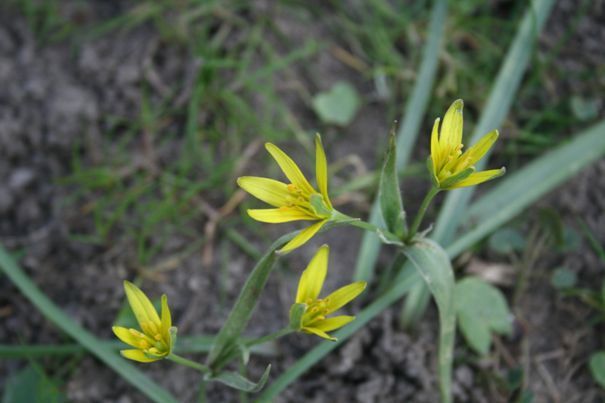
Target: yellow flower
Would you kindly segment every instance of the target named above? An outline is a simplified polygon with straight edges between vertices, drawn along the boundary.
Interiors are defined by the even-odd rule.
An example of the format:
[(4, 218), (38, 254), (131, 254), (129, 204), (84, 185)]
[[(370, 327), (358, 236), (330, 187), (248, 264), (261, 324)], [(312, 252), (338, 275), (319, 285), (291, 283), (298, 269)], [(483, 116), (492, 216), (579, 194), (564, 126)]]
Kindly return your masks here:
[(285, 253), (301, 246), (314, 236), (333, 215), (335, 211), (328, 196), (328, 183), (327, 162), (320, 136), (316, 135), (315, 143), (316, 147), (316, 180), (319, 191), (310, 184), (296, 163), (278, 147), (271, 143), (266, 143), (265, 147), (280, 167), (290, 183), (285, 183), (268, 178), (247, 176), (238, 178), (237, 182), (240, 187), (252, 195), (274, 207), (269, 209), (249, 209), (248, 214), (255, 220), (268, 223), (280, 223), (303, 220), (316, 222), (300, 232), (279, 251)]
[(327, 272), (328, 265), (329, 249), (328, 245), (323, 245), (317, 252), (301, 276), (298, 287), (295, 304), (304, 304), (305, 308), (298, 327), (304, 332), (314, 334), (329, 340), (336, 341), (334, 337), (330, 336), (327, 332), (338, 329), (355, 319), (355, 316), (342, 315), (329, 318), (326, 317), (339, 309), (357, 297), (366, 287), (367, 283), (362, 281), (352, 283), (333, 292), (323, 299), (319, 297)]
[(176, 328), (172, 327), (171, 314), (168, 305), (166, 295), (162, 295), (161, 302), (161, 319), (152, 304), (146, 295), (135, 285), (124, 280), (124, 287), (130, 305), (138, 322), (142, 332), (136, 329), (113, 326), (112, 330), (117, 337), (123, 342), (135, 348), (121, 351), (121, 354), (126, 358), (140, 362), (152, 362), (164, 358), (170, 354), (176, 338)]
[(455, 100), (446, 113), (439, 131), (440, 118), (436, 119), (433, 127), (431, 139), (431, 155), (429, 165), (435, 184), (441, 189), (452, 189), (476, 185), (505, 174), (505, 168), (475, 172), (474, 164), (482, 158), (498, 138), (498, 131), (494, 130), (488, 133), (462, 154), (463, 114), (463, 100)]

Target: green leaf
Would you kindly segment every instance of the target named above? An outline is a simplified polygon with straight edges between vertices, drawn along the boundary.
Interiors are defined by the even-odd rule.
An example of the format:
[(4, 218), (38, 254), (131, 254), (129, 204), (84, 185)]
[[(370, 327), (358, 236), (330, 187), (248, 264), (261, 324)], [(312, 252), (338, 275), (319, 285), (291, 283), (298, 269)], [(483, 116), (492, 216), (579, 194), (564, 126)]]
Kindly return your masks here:
[(514, 252), (520, 252), (524, 250), (526, 245), (525, 239), (521, 233), (517, 230), (512, 228), (501, 228), (491, 235), (488, 242), (489, 248), (493, 251), (503, 255), (508, 255)]
[(175, 398), (166, 390), (150, 379), (135, 367), (98, 339), (75, 322), (50, 300), (27, 276), (4, 249), (0, 246), (0, 269), (46, 318), (88, 350), (101, 361), (118, 373), (124, 379), (152, 400), (156, 402), (176, 402)]
[(605, 388), (605, 351), (600, 351), (591, 355), (589, 363), (590, 370), (593, 377), (596, 382), (603, 388)]
[(439, 349), (439, 379), (442, 402), (451, 402), (451, 380), (455, 331), (456, 321), (454, 287), (455, 287), (453, 271), (449, 257), (440, 245), (428, 239), (418, 240), (413, 246), (403, 250), (409, 261), (419, 273), (433, 296), (438, 308), (440, 324)]
[(46, 376), (42, 369), (36, 366), (30, 365), (11, 376), (6, 382), (2, 399), (2, 403), (42, 402), (51, 403), (61, 403), (67, 401), (65, 394), (61, 393), (59, 385), (52, 379)]
[(388, 230), (399, 236), (403, 236), (405, 231), (405, 213), (403, 207), (395, 161), (396, 161), (396, 147), (394, 133), (389, 137), (389, 146), (383, 166), (380, 179), (378, 198), (380, 203), (381, 210), (383, 218)]
[(250, 274), (243, 287), (234, 306), (229, 314), (227, 319), (216, 337), (215, 342), (208, 357), (207, 365), (217, 372), (225, 364), (224, 360), (228, 358), (234, 349), (254, 310), (264, 287), (273, 268), (276, 258), (276, 251), (297, 234), (297, 232), (293, 232), (285, 235), (280, 238), (271, 245), (269, 249), (258, 262)]
[(343, 126), (350, 124), (358, 110), (361, 103), (359, 96), (353, 86), (346, 82), (341, 81), (334, 84), (332, 88), (328, 91), (317, 94), (312, 101), (313, 108), (323, 122)]
[(561, 267), (554, 270), (551, 277), (551, 283), (555, 289), (567, 289), (571, 288), (575, 286), (577, 282), (577, 277), (576, 273), (564, 267)]
[[(396, 146), (398, 151), (396, 162), (397, 171), (401, 172), (407, 164), (419, 133), (428, 104), (431, 91), (435, 80), (440, 52), (442, 45), (447, 14), (447, 0), (435, 0), (432, 8), (427, 40), (423, 49), (422, 60), (412, 92), (406, 104), (398, 133)], [(374, 233), (364, 232), (356, 263), (354, 279), (358, 281), (366, 281), (371, 282), (381, 246), (380, 240)], [(379, 202), (377, 198), (373, 203), (369, 219), (372, 224), (380, 227), (384, 225), (381, 215)]]
[(266, 383), (272, 366), (269, 363), (258, 382), (251, 381), (238, 373), (229, 371), (224, 371), (215, 376), (207, 378), (207, 380), (220, 382), (232, 388), (249, 393), (255, 393), (261, 390)]
[(455, 284), (455, 309), (458, 317), (461, 330), (469, 345), (479, 353), (483, 355), (488, 353), (491, 342), (491, 332), (508, 334), (512, 331), (511, 320), (511, 314), (506, 301), (500, 290), (475, 277), (468, 277)]
[(289, 318), (290, 317), (289, 327), (294, 330), (299, 331), (302, 327), (302, 319), (308, 305), (301, 303), (291, 305), (290, 312)]
[(473, 316), (462, 312), (464, 313), (458, 313), (458, 323), (461, 331), (465, 339), (470, 346), (481, 355), (487, 354), (489, 350), (491, 342), (491, 335), (488, 327), (483, 324), (480, 320)]

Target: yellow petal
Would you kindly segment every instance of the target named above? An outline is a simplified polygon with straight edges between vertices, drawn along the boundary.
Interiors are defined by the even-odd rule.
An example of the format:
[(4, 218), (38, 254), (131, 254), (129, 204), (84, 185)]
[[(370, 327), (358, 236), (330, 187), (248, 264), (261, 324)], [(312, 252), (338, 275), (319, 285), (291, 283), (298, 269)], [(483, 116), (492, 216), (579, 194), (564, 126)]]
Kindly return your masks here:
[(303, 245), (316, 234), (327, 221), (328, 220), (322, 220), (304, 229), (282, 248), (277, 253), (287, 253)]
[(139, 343), (141, 340), (133, 335), (129, 329), (124, 327), (116, 326), (112, 326), (112, 330), (117, 337), (123, 342), (131, 346), (135, 347), (139, 347)]
[(326, 245), (322, 245), (318, 250), (302, 274), (299, 282), (296, 299), (296, 303), (301, 303), (308, 304), (318, 298), (324, 283), (327, 272), (329, 253), (329, 247)]
[(485, 182), (503, 175), (506, 171), (504, 167), (503, 168), (491, 170), (482, 171), (471, 174), (469, 177), (457, 183), (453, 186), (448, 189), (452, 189), (471, 186), (479, 184)]
[(160, 357), (156, 358), (151, 358), (146, 355), (143, 351), (136, 349), (131, 349), (127, 350), (121, 350), (120, 352), (122, 356), (128, 359), (133, 360), (138, 362), (147, 363), (156, 361), (161, 359)]
[(319, 134), (316, 134), (315, 140), (316, 152), (316, 177), (317, 185), (323, 197), (325, 202), (329, 208), (333, 208), (328, 194), (328, 169), (327, 160), (320, 136)]
[(473, 165), (483, 157), (489, 150), (497, 139), (499, 135), (498, 130), (493, 130), (484, 136), (475, 144), (468, 149), (459, 159), (459, 164), (456, 166), (456, 170), (460, 170)]
[(161, 301), (161, 313), (162, 335), (166, 341), (170, 341), (170, 329), (172, 325), (171, 313), (168, 305), (167, 296), (162, 294)]
[(237, 178), (237, 182), (240, 187), (255, 197), (275, 207), (287, 205), (288, 201), (291, 197), (286, 184), (279, 181), (267, 178), (248, 176)]
[(246, 212), (255, 220), (268, 223), (281, 223), (302, 220), (317, 220), (317, 217), (311, 215), (298, 208), (290, 207), (280, 207), (282, 208), (270, 209), (250, 209)]
[(441, 129), (440, 144), (441, 147), (447, 147), (448, 150), (451, 150), (462, 143), (463, 123), (463, 101), (459, 99), (452, 103), (445, 115)]
[(316, 193), (305, 177), (296, 163), (284, 152), (272, 143), (266, 143), (266, 148), (278, 164), (287, 178), (295, 185), (299, 188), (306, 194)]
[(335, 291), (325, 298), (327, 314), (329, 314), (337, 310), (349, 302), (354, 299), (363, 292), (366, 287), (367, 283), (363, 281), (352, 283), (339, 289)]
[(138, 322), (143, 330), (146, 323), (150, 322), (159, 327), (161, 326), (161, 321), (156, 311), (148, 297), (134, 284), (128, 281), (124, 281), (124, 287), (129, 303)]
[(313, 324), (311, 327), (326, 332), (332, 331), (341, 328), (355, 319), (355, 316), (341, 315), (342, 316), (337, 316), (323, 320)]
[(333, 337), (329, 335), (325, 332), (321, 330), (314, 327), (304, 327), (302, 330), (308, 333), (311, 333), (328, 340), (333, 341), (337, 341), (337, 338)]
[(437, 118), (434, 123), (431, 136), (431, 156), (434, 174), (437, 175), (442, 166), (442, 151), (439, 142), (438, 136), (439, 130), (439, 126), (440, 118)]

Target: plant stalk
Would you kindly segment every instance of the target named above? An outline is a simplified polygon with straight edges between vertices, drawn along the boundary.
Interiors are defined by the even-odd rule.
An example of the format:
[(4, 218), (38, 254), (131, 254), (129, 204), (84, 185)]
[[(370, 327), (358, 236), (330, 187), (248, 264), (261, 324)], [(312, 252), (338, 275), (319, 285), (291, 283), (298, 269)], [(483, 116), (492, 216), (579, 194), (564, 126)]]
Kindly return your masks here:
[(433, 199), (440, 191), (440, 189), (436, 187), (432, 187), (426, 195), (414, 220), (407, 237), (406, 241), (409, 242), (412, 240), (417, 233), (420, 226), (428, 208), (428, 207)]

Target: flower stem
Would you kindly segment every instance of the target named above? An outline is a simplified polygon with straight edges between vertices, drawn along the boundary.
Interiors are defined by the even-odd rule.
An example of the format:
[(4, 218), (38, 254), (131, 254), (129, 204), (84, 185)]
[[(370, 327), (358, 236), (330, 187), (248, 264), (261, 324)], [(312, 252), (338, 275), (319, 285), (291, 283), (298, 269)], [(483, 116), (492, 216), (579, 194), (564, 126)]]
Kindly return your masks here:
[(205, 374), (206, 374), (210, 373), (210, 369), (206, 366), (202, 364), (193, 361), (180, 356), (173, 353), (170, 353), (166, 358), (174, 362), (197, 370)]
[(381, 228), (371, 223), (364, 221), (360, 219), (351, 217), (346, 215), (339, 212), (333, 212), (332, 219), (334, 223), (339, 224), (346, 224), (360, 228), (368, 231), (373, 232), (379, 235), (384, 243), (391, 244), (395, 244), (403, 246), (403, 244), (398, 236), (384, 228)]
[(245, 345), (249, 347), (254, 345), (261, 344), (277, 339), (286, 335), (294, 332), (294, 330), (293, 329), (289, 327), (285, 327), (275, 332), (247, 342)]
[(409, 242), (413, 239), (416, 234), (418, 230), (430, 203), (435, 196), (439, 193), (440, 189), (436, 187), (432, 187), (425, 197), (415, 218), (408, 234), (406, 241)]

